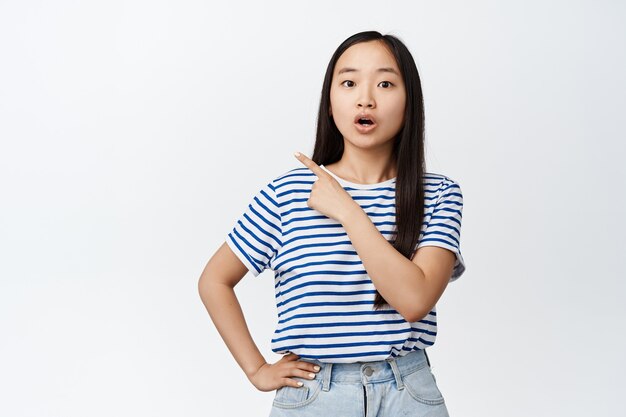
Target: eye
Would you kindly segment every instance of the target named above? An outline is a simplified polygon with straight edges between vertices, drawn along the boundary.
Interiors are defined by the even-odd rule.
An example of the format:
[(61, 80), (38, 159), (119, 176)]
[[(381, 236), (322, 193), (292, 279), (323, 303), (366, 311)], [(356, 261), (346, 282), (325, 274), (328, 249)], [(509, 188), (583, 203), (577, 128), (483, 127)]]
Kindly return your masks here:
[(341, 83), (339, 84), (342, 85), (343, 85), (343, 84), (348, 82), (354, 84), (354, 82), (350, 80), (346, 80)]
[[(387, 81), (381, 81), (383, 82), (379, 83), (379, 85), (385, 83), (387, 83), (389, 86), (389, 88), (392, 84), (393, 85), (391, 82)], [(388, 87), (384, 87), (384, 88), (388, 88)]]

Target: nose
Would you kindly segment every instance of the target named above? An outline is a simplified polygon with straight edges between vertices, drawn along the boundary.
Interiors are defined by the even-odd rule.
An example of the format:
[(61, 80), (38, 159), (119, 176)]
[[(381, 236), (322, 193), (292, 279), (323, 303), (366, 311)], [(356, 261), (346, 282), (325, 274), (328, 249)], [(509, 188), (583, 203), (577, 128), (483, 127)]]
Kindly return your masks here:
[(365, 106), (369, 108), (374, 108), (375, 106), (375, 102), (372, 96), (367, 88), (365, 88), (361, 94), (357, 102), (357, 107), (361, 108)]
[(370, 99), (366, 99), (368, 100), (359, 100), (358, 104), (356, 105), (360, 108), (363, 108), (361, 107), (365, 106), (369, 108), (373, 108), (374, 106), (374, 101)]

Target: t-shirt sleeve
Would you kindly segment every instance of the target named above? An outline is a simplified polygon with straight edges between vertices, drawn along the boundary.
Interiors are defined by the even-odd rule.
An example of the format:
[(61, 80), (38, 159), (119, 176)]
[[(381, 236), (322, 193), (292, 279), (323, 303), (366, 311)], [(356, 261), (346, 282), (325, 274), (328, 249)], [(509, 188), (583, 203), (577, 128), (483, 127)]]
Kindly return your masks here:
[(450, 282), (454, 281), (460, 277), (465, 270), (465, 264), (460, 247), (460, 242), (463, 202), (462, 190), (457, 182), (447, 177), (442, 183), (439, 195), (436, 201), (434, 209), (423, 234), (416, 248), (416, 250), (424, 246), (436, 246), (448, 249), (455, 254), (456, 260)]
[(271, 261), (276, 255), (278, 250), (282, 245), (281, 241), (282, 237), (281, 218), (274, 185), (270, 182), (264, 186), (256, 193), (247, 207), (237, 220), (234, 226), (226, 236), (226, 242), (231, 249), (255, 277), (268, 267)]

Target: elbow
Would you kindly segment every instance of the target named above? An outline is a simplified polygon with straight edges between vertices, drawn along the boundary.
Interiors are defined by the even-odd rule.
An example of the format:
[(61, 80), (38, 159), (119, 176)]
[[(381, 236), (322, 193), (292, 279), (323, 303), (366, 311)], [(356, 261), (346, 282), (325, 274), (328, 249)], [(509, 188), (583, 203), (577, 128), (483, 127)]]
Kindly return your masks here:
[(435, 305), (435, 301), (425, 296), (412, 297), (413, 298), (408, 308), (404, 309), (408, 316), (404, 316), (408, 322), (417, 322), (423, 319), (430, 314)]
[(425, 316), (418, 313), (411, 313), (405, 316), (405, 320), (410, 323), (416, 322), (422, 319)]
[(203, 279), (202, 275), (198, 281), (198, 293), (203, 302), (206, 302), (207, 286), (208, 281), (207, 279)]
[(200, 296), (203, 301), (207, 299), (209, 293), (211, 292), (212, 280), (207, 274), (203, 274), (199, 279), (197, 284), (198, 292)]
[(209, 281), (205, 278), (205, 274), (203, 274), (199, 277), (197, 285), (198, 287), (198, 291), (201, 295), (202, 294), (204, 287), (205, 289), (206, 283)]
[(411, 310), (409, 310), (406, 316), (404, 316), (406, 321), (409, 322), (417, 322), (421, 320), (425, 317), (430, 313), (430, 310), (418, 309), (414, 308)]

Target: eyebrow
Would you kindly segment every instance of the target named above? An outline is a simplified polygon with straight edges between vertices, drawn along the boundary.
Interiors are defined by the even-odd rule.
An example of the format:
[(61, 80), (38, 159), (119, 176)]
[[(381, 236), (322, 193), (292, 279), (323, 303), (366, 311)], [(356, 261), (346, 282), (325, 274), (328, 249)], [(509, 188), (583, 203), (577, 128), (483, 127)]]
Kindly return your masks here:
[[(375, 72), (386, 72), (395, 74), (399, 76), (398, 72), (393, 68), (391, 67), (382, 67), (384, 68), (380, 68)], [(359, 70), (354, 68), (348, 67), (346, 67), (339, 70), (338, 75), (341, 75), (342, 73), (349, 72), (359, 72)]]

